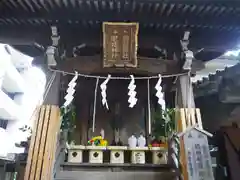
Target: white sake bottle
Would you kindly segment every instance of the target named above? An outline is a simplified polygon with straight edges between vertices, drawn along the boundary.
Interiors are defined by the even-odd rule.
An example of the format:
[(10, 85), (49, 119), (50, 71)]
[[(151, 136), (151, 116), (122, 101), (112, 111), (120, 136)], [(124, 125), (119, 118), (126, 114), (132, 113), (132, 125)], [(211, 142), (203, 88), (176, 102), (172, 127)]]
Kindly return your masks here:
[(133, 135), (131, 135), (128, 139), (128, 144), (130, 148), (135, 148), (137, 145), (137, 138)]
[(142, 135), (144, 134), (140, 134), (140, 135), (137, 140), (137, 143), (139, 147), (145, 147), (146, 145), (146, 138)]

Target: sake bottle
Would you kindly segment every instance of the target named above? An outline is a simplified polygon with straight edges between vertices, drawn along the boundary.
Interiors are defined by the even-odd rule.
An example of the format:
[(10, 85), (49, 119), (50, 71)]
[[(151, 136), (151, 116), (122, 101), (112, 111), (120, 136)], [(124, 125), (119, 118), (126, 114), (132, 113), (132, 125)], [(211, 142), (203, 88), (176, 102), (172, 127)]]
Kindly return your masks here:
[(130, 148), (135, 148), (137, 145), (137, 139), (133, 133), (128, 139), (128, 144)]
[(137, 143), (139, 147), (145, 147), (146, 145), (146, 138), (142, 135), (144, 134), (140, 134), (140, 135), (137, 140)]

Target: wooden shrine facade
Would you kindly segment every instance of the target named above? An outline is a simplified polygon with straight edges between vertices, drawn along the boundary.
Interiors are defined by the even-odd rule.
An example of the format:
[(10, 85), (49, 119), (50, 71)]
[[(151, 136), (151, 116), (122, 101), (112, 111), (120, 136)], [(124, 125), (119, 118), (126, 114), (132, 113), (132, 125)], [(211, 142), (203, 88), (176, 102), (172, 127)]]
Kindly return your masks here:
[[(49, 112), (44, 109), (49, 109), (48, 105), (56, 104), (60, 107), (66, 99), (59, 97), (62, 93), (65, 96), (68, 83), (69, 83), (69, 76), (65, 76), (64, 73), (59, 73), (58, 71), (86, 73), (88, 75), (111, 74), (123, 76), (127, 76), (131, 73), (138, 77), (160, 74), (166, 75), (171, 74), (181, 73), (178, 80), (178, 88), (179, 92), (185, 92), (187, 88), (192, 91), (189, 81), (189, 75), (180, 69), (179, 62), (172, 60), (166, 60), (166, 68), (158, 69), (164, 65), (155, 58), (151, 58), (143, 59), (139, 58), (135, 60), (137, 67), (126, 67), (123, 61), (123, 67), (113, 66), (115, 67), (104, 67), (104, 60), (98, 57), (98, 61), (89, 57), (84, 62), (83, 59), (78, 60), (79, 57), (69, 58), (60, 58), (56, 65), (48, 68), (58, 75), (62, 75), (59, 81), (59, 77), (54, 79), (54, 86), (52, 86), (45, 102), (47, 105), (42, 107), (38, 116), (43, 117), (34, 128), (37, 135), (33, 134), (31, 145), (29, 151), (28, 161), (25, 174), (25, 180), (38, 179), (42, 177), (49, 179), (53, 173), (54, 159), (54, 155), (56, 152), (56, 147), (48, 144), (56, 144), (57, 128), (59, 125), (59, 117), (49, 118)], [(76, 122), (77, 130), (74, 135), (74, 140), (84, 145), (88, 143), (89, 138), (96, 134), (89, 134), (89, 125), (93, 124), (91, 115), (91, 111), (94, 111), (96, 115), (96, 130), (92, 132), (98, 133), (103, 126), (106, 131), (105, 135), (106, 139), (111, 140), (115, 137), (112, 136), (115, 128), (123, 130), (125, 135), (122, 139), (123, 144), (127, 144), (128, 137), (134, 132), (138, 133), (145, 132), (149, 125), (146, 124), (147, 115), (151, 118), (150, 110), (155, 108), (153, 104), (148, 111), (145, 104), (152, 104), (152, 100), (148, 100), (147, 92), (147, 80), (137, 82), (137, 90), (139, 98), (138, 103), (134, 109), (129, 110), (128, 105), (127, 87), (128, 81), (111, 80), (112, 85), (109, 85), (108, 92), (108, 100), (111, 109), (108, 111), (102, 107), (100, 97), (100, 92), (94, 91), (95, 82), (96, 78), (88, 80), (80, 77), (77, 82), (76, 91), (74, 95), (74, 103), (76, 107), (76, 112), (77, 120)], [(192, 97), (187, 97), (180, 93), (177, 102), (177, 107), (187, 107), (190, 98), (192, 102)], [(171, 91), (173, 78), (170, 78), (163, 82), (166, 90), (166, 98), (173, 99)], [(152, 90), (148, 93), (151, 99), (156, 92), (153, 92), (155, 81), (148, 84)], [(105, 53), (112, 53), (114, 47), (110, 47)], [(53, 90), (60, 86), (61, 81), (61, 92)], [(119, 103), (120, 111), (117, 115), (116, 107)], [(50, 134), (53, 139), (43, 136), (49, 133), (54, 133)], [(45, 145), (38, 145), (37, 141), (45, 142)], [(59, 113), (59, 108), (53, 111), (55, 114)], [(113, 59), (111, 62), (117, 62), (119, 65), (119, 60)], [(56, 123), (52, 131), (51, 123)], [(169, 171), (172, 167), (165, 164)], [(131, 25), (131, 23), (124, 23), (124, 26)], [(36, 161), (34, 158), (44, 156)], [(133, 49), (138, 45), (136, 40)], [(136, 59), (138, 57), (134, 50), (134, 55)], [(95, 92), (97, 97), (92, 98)], [(114, 124), (118, 127), (109, 127)], [(121, 49), (119, 55), (125, 50)], [(92, 101), (95, 105), (93, 110)], [(172, 107), (176, 107), (173, 102)], [(147, 136), (151, 134), (143, 133)], [(49, 161), (44, 160), (49, 157)], [(169, 101), (166, 105), (170, 106)], [(45, 168), (48, 165), (50, 169)], [(119, 59), (121, 64), (122, 59)], [(133, 47), (129, 46), (131, 50)], [(90, 163), (92, 163), (89, 156)], [(192, 125), (191, 122), (188, 126)], [(163, 178), (160, 174), (159, 177)], [(114, 52), (118, 52), (116, 49)], [(189, 94), (192, 95), (191, 91)]]
[[(216, 58), (237, 45), (240, 31), (239, 20), (239, 2), (222, 1), (219, 3), (213, 0), (205, 1), (198, 0), (194, 1), (184, 0), (177, 1), (173, 0), (166, 1), (154, 0), (150, 2), (145, 0), (134, 1), (122, 0), (113, 1), (109, 0), (73, 0), (69, 1), (61, 0), (51, 0), (46, 2), (37, 0), (11, 1), (0, 1), (0, 42), (7, 43), (35, 58), (33, 64), (38, 65), (48, 73), (47, 61), (50, 57), (56, 61), (56, 66), (50, 68), (61, 72), (76, 72), (88, 75), (104, 75), (110, 74), (126, 76), (134, 73), (135, 77), (184, 73), (177, 78), (169, 78), (163, 81), (163, 88), (166, 93), (166, 98), (172, 107), (184, 108), (189, 107), (195, 108), (192, 89), (189, 75), (205, 67), (203, 62)], [(40, 108), (39, 115), (35, 129), (37, 134), (33, 134), (25, 176), (25, 180), (51, 179), (50, 175), (53, 167), (54, 154), (56, 150), (54, 146), (59, 125), (59, 108), (63, 103), (63, 98), (69, 79), (65, 74), (56, 72), (62, 79), (54, 79), (55, 85), (51, 88), (43, 107)], [(194, 57), (190, 74), (182, 69), (185, 59), (181, 42), (186, 31), (190, 31), (188, 47), (193, 53)], [(114, 29), (111, 35), (105, 33), (106, 28), (101, 27), (108, 22), (126, 25), (132, 24), (132, 27), (123, 27), (121, 37), (114, 35)], [(88, 95), (91, 91), (87, 87), (86, 96), (76, 95), (76, 102), (79, 98), (82, 108), (86, 103), (92, 102)], [(142, 88), (143, 100), (140, 105), (146, 104), (146, 88)], [(46, 53), (50, 45), (55, 50), (54, 55)], [(90, 107), (84, 110), (83, 116), (89, 115)], [(51, 27), (55, 27), (58, 32), (51, 32)], [(81, 92), (82, 84), (76, 88)], [(105, 117), (103, 112), (103, 116), (99, 118), (103, 121)], [(119, 44), (128, 44), (117, 48)], [(114, 89), (122, 90), (115, 85)], [(141, 106), (135, 115), (141, 111)], [(45, 138), (48, 133), (51, 138)], [(152, 96), (156, 92), (149, 92)], [(152, 83), (149, 87), (155, 88)], [(141, 119), (135, 116), (136, 121)], [(176, 88), (178, 93), (175, 98)], [(140, 86), (145, 87), (144, 82)], [(84, 98), (90, 100), (85, 102)], [(86, 121), (89, 117), (84, 117)], [(40, 146), (39, 142), (44, 142)]]

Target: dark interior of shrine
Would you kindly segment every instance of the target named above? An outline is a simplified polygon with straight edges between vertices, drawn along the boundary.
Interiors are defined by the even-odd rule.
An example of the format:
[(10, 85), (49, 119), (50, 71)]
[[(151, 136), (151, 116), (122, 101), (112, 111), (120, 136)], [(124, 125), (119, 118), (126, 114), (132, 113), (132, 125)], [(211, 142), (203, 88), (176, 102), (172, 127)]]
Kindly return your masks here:
[[(127, 144), (128, 139), (133, 133), (137, 135), (141, 133), (147, 136), (148, 134), (148, 87), (146, 79), (142, 79), (136, 80), (136, 89), (138, 102), (134, 108), (129, 108), (128, 97), (128, 87), (130, 80), (110, 80), (107, 86), (107, 100), (109, 109), (102, 105), (101, 89), (98, 85), (97, 91), (96, 104), (95, 129), (94, 134), (92, 132), (95, 91), (97, 78), (87, 78), (79, 77), (77, 84), (74, 101), (75, 109), (77, 118), (76, 119), (76, 126), (74, 140), (77, 144), (87, 144), (87, 141), (93, 136), (99, 136), (101, 128), (105, 130), (105, 139), (111, 144), (114, 139), (114, 132), (117, 128), (120, 130), (121, 142)], [(159, 107), (157, 100), (155, 86), (158, 79), (152, 79), (150, 82), (150, 100), (151, 114), (152, 118), (157, 111), (158, 113)], [(175, 93), (168, 90), (167, 87), (168, 78), (165, 78), (162, 84), (165, 91), (165, 96), (167, 107), (171, 108), (175, 107), (174, 101)], [(72, 77), (70, 76), (65, 76), (64, 86), (66, 86)], [(61, 98), (63, 103), (65, 94), (66, 88), (63, 89)], [(113, 76), (119, 76), (123, 77), (124, 74), (116, 74)], [(100, 78), (99, 85), (103, 82)]]

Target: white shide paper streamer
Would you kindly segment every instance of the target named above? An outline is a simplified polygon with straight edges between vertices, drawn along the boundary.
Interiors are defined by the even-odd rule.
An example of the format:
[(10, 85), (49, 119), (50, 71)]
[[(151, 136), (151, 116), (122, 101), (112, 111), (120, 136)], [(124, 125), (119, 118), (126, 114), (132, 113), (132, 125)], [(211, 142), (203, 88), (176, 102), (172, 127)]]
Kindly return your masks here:
[(156, 83), (155, 88), (157, 92), (156, 91), (156, 96), (158, 99), (158, 104), (161, 105), (163, 111), (164, 110), (166, 109), (166, 105), (164, 97), (164, 93), (162, 92), (162, 88), (161, 84), (162, 82), (162, 78), (160, 74), (159, 77), (157, 84)]
[(129, 91), (128, 93), (129, 97), (128, 101), (129, 103), (129, 107), (132, 108), (136, 105), (137, 101), (136, 94), (137, 94), (135, 90), (136, 89), (135, 80), (133, 75), (130, 75), (131, 79), (131, 80), (128, 87)]
[(64, 107), (67, 107), (70, 103), (71, 105), (72, 99), (73, 101), (75, 91), (75, 87), (77, 83), (76, 82), (78, 78), (78, 74), (79, 73), (75, 72), (75, 76), (73, 78), (69, 83), (68, 85), (67, 94), (64, 98), (65, 100)]
[(107, 101), (107, 96), (106, 92), (107, 88), (107, 84), (109, 81), (111, 77), (111, 75), (108, 75), (107, 79), (100, 85), (101, 91), (102, 101), (102, 105), (106, 107), (108, 109), (109, 109)]

